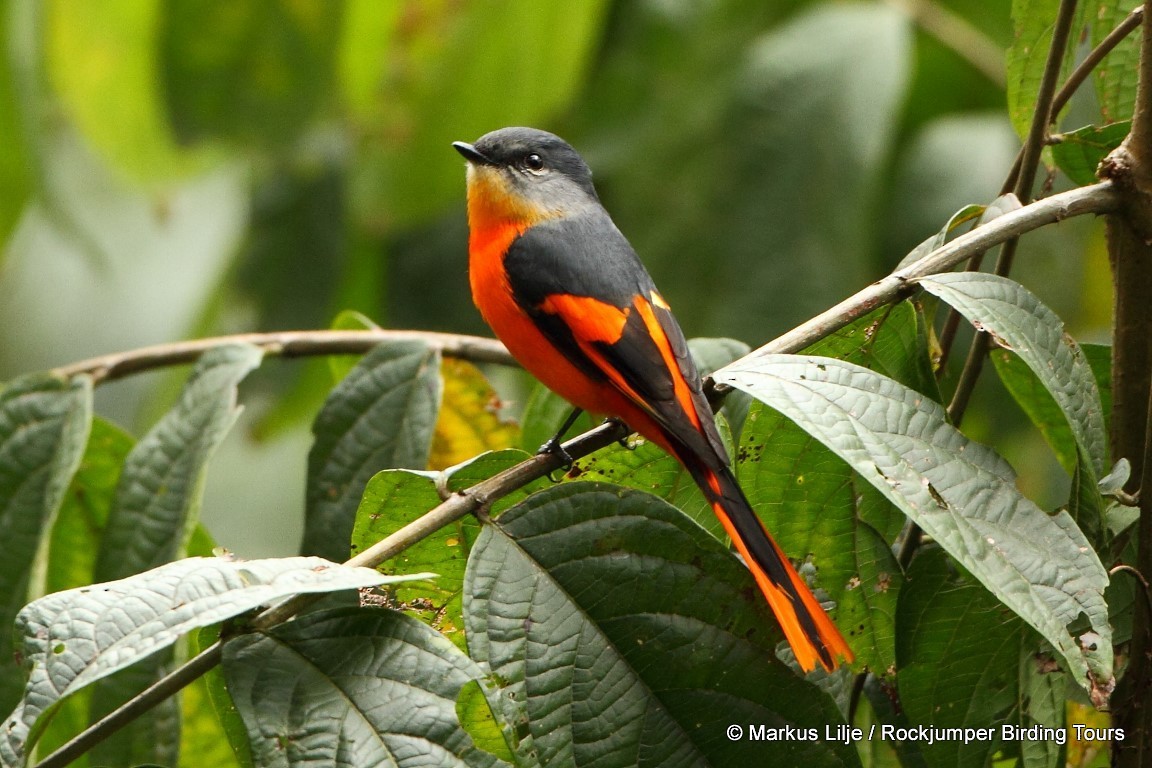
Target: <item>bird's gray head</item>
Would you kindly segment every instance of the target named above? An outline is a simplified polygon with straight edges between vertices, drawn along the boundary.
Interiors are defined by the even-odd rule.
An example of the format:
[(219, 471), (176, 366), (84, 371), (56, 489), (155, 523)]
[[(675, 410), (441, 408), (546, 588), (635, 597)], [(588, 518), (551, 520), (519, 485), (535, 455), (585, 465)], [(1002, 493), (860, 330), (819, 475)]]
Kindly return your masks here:
[(519, 218), (531, 222), (572, 214), (590, 205), (598, 205), (598, 199), (587, 164), (569, 144), (554, 134), (533, 128), (513, 127), (500, 129), (484, 135), (473, 144), (456, 142), (452, 145), (468, 161), (469, 200), (470, 212), (476, 205), (488, 209), (487, 216), (500, 216), (503, 210), (507, 213), (501, 218)]

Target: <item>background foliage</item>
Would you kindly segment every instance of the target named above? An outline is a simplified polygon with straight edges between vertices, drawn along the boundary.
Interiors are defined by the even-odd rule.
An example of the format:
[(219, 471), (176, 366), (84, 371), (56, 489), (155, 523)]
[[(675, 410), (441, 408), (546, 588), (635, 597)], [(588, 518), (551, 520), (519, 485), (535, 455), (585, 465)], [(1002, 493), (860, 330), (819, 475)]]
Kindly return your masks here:
[[(20, 330), (0, 338), (0, 377), (145, 344), (228, 331), (325, 327), (340, 309), (359, 309), (380, 325), (486, 333), (466, 294), (462, 166), (447, 144), (507, 124), (533, 124), (562, 133), (588, 157), (607, 205), (644, 258), (691, 336), (734, 336), (754, 346), (846, 295), (888, 268), (961, 205), (993, 198), (1018, 142), (1004, 116), (1005, 91), (893, 5), (741, 2), (374, 2), (308, 3), (117, 0), (115, 6), (8, 0), (3, 14), (8, 41), (0, 113), (4, 142), (0, 327)], [(302, 497), (301, 473), (276, 470), (304, 459), (307, 425), (328, 383), (315, 366), (278, 366), (251, 385), (244, 425), (223, 447), (204, 513), (222, 540), (252, 555), (291, 552), (296, 534), (278, 511)], [(1101, 254), (1098, 230), (1078, 221), (1029, 239), (1021, 263), (1023, 278), (1059, 267), (1066, 280), (1046, 281), (1042, 295), (1081, 337), (1101, 334), (1108, 318), (1106, 280), (1076, 253)], [(104, 411), (131, 428), (144, 427), (172, 397), (171, 387), (133, 380), (99, 392)], [(1002, 49), (1012, 40), (1008, 4), (982, 1), (954, 9)], [(227, 531), (218, 500), (244, 499), (251, 524)], [(1031, 4), (1029, 16), (1050, 17), (1052, 9)], [(1032, 464), (1044, 455), (1024, 445)]]
[[(756, 346), (885, 273), (964, 205), (995, 199), (1028, 124), (1055, 1), (956, 0), (942, 4), (746, 0), (540, 3), (529, 0), (288, 2), (284, 0), (111, 0), (99, 4), (1, 0), (0, 98), (0, 379), (148, 343), (242, 331), (358, 325), (351, 309), (381, 326), (487, 334), (467, 294), (462, 167), (449, 145), (504, 125), (533, 124), (568, 137), (592, 165), (604, 202), (644, 259), (691, 337), (729, 337)], [(502, 404), (476, 369), (415, 345), (371, 354), (337, 391), (388, 408), (393, 397), (409, 405), (399, 437), (360, 435), (388, 455), (337, 461), (350, 416), (325, 399), (350, 365), (323, 361), (258, 363), (251, 349), (235, 348), (200, 362), (195, 376), (215, 398), (183, 386), (187, 371), (135, 378), (97, 389), (89, 447), (53, 459), (78, 465), (81, 494), (66, 497), (51, 546), (73, 550), (156, 491), (123, 478), (149, 478), (148, 451), (179, 443), (161, 414), (201, 414), (206, 442), (187, 447), (189, 487), (165, 496), (158, 512), (197, 510), (215, 541), (247, 558), (295, 553), (304, 534), (303, 506), (360, 511), (355, 531), (334, 531), (313, 517), (308, 552), (342, 560), (340, 541), (366, 546), (378, 538), (373, 509), (438, 498), (432, 479), (400, 471), (374, 477), (363, 497), (356, 491), (382, 463), (419, 470), (442, 470), (488, 449), (538, 446), (561, 407), (514, 371), (491, 370)], [(862, 657), (875, 671), (906, 658), (900, 681), (910, 721), (927, 720), (941, 703), (922, 671), (993, 653), (1012, 679), (992, 681), (1003, 697), (970, 719), (1033, 717), (1022, 700), (1047, 701), (1046, 716), (1059, 717), (1065, 683), (1027, 670), (1028, 628), (934, 554), (907, 573), (917, 620), (907, 628), (891, 620), (902, 579), (889, 547), (903, 520), (831, 455), (756, 405), (737, 444), (745, 452), (771, 437), (782, 449), (772, 462), (742, 465), (741, 479), (790, 550), (804, 551), (806, 531), (789, 529), (789, 498), (774, 498), (771, 477), (807, 467), (840, 515), (816, 535), (849, 540), (853, 561), (827, 565), (885, 585), (885, 590), (830, 595), (854, 616), (890, 618), (866, 629)], [(1082, 342), (1107, 338), (1110, 300), (1100, 225), (1081, 218), (1034, 233), (1022, 243), (1017, 274)], [(1067, 500), (1077, 448), (1057, 437), (1055, 455), (993, 378), (987, 376), (964, 432), (995, 445), (1022, 471), (1020, 487), (1047, 510)], [(664, 498), (715, 527), (674, 464), (643, 448), (582, 461), (579, 477), (647, 487), (661, 476)], [(922, 319), (902, 304), (862, 363), (923, 392), (933, 387)], [(1132, 111), (1135, 48), (1117, 50), (1061, 119), (1064, 130), (1123, 119)], [(443, 638), (397, 618), (387, 629), (467, 675), (472, 662), (438, 641), (458, 639), (466, 617), (458, 593), (430, 616), (415, 586), (395, 589), (406, 612), (436, 626)], [(153, 549), (118, 562), (117, 552), (81, 552), (76, 574), (48, 573), (52, 589), (127, 574), (171, 557), (171, 542), (153, 542)], [(476, 541), (479, 527), (462, 524), (399, 562), (394, 572), (464, 573), (461, 557), (443, 551)], [(1095, 131), (1060, 146), (1045, 186), (1090, 182)], [(235, 651), (224, 663), (242, 669), (245, 654), (293, 653), (307, 638), (285, 631)], [(1080, 8), (1088, 40), (1099, 40), (1128, 10), (1102, 0)], [(987, 646), (941, 647), (958, 616), (988, 629)], [(983, 764), (969, 754), (911, 751), (904, 764)], [(225, 743), (213, 726), (185, 731), (184, 756)], [(725, 648), (751, 663), (772, 647), (754, 634)], [(693, 348), (714, 368), (740, 355), (737, 345)], [(369, 631), (351, 614), (326, 618), (350, 638)], [(63, 709), (44, 743), (57, 744), (77, 714)], [(833, 699), (811, 699), (803, 716), (822, 724)], [(965, 35), (941, 32), (924, 9), (942, 11)], [(638, 502), (644, 515), (674, 527), (665, 507)], [(211, 680), (184, 698), (186, 712), (213, 693)], [(860, 754), (869, 765), (894, 764), (894, 753)], [(208, 553), (212, 542), (199, 531), (186, 551)], [(239, 382), (245, 411), (228, 436)], [(718, 576), (716, 600), (730, 601), (733, 587)], [(522, 458), (498, 455), (484, 459), (495, 469)], [(532, 512), (522, 510), (508, 524), (532, 527)], [(450, 482), (486, 476), (473, 464)], [(863, 349), (845, 339), (825, 355)], [(880, 718), (884, 693), (866, 696)], [(431, 443), (402, 439), (433, 430)], [(504, 422), (523, 412), (523, 432)]]

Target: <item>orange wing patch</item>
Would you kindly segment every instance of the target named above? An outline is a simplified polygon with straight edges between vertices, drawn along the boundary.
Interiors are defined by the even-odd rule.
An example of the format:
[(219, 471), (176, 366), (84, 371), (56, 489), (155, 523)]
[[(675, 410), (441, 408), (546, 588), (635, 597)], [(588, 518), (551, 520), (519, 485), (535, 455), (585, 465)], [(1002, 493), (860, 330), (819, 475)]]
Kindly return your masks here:
[(680, 364), (672, 350), (668, 339), (653, 310), (653, 303), (665, 310), (670, 309), (659, 294), (653, 291), (651, 295), (652, 303), (647, 302), (641, 295), (634, 298), (634, 305), (643, 320), (649, 334), (657, 346), (673, 381), (676, 400), (697, 430), (703, 429), (701, 423), (692, 393), (680, 370)]
[(543, 311), (560, 316), (572, 331), (574, 336), (581, 345), (594, 342), (616, 343), (621, 337), (630, 312), (630, 308), (621, 308), (603, 302), (591, 297), (562, 294), (553, 294), (545, 299), (539, 306)]

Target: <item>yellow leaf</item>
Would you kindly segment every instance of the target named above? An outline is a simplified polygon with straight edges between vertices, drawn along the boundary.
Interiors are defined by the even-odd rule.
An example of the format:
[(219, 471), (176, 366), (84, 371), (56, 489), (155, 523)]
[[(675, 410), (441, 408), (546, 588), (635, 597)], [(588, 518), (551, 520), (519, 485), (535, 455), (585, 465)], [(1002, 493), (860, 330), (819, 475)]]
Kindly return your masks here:
[(436, 470), (447, 468), (487, 451), (518, 445), (519, 431), (516, 424), (503, 420), (499, 413), (501, 402), (484, 375), (472, 364), (458, 359), (445, 358), (441, 366), (444, 381), (443, 398), (432, 444), (429, 468)]

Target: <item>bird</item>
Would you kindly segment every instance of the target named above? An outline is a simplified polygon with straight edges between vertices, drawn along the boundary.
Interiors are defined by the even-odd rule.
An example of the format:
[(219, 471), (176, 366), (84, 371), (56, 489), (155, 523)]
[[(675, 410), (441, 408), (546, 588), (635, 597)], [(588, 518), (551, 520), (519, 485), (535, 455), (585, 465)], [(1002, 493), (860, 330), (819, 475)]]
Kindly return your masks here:
[[(472, 143), (452, 143), (466, 161), (469, 279), (473, 299), (484, 320), (526, 370), (578, 409), (621, 420), (627, 427), (674, 456), (693, 478), (746, 564), (777, 619), (800, 667), (807, 673), (819, 664), (828, 671), (854, 658), (849, 645), (758, 517), (736, 480), (682, 330), (642, 262), (599, 199), (589, 166), (572, 146), (554, 134), (534, 128), (510, 127), (489, 132)], [(541, 449), (556, 451), (569, 423)]]

